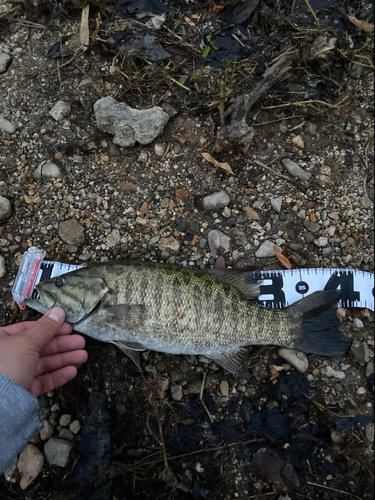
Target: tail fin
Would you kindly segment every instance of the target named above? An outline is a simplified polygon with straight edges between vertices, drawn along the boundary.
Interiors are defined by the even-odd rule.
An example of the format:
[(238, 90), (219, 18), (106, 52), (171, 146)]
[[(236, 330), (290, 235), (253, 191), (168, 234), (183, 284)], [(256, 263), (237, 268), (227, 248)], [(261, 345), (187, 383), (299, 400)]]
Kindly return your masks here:
[(325, 290), (316, 292), (291, 305), (290, 308), (296, 312), (302, 314), (302, 340), (297, 344), (293, 348), (304, 352), (329, 356), (337, 356), (345, 354), (349, 349), (350, 344), (340, 331), (336, 329), (335, 325), (336, 309), (332, 307), (341, 299), (341, 290)]

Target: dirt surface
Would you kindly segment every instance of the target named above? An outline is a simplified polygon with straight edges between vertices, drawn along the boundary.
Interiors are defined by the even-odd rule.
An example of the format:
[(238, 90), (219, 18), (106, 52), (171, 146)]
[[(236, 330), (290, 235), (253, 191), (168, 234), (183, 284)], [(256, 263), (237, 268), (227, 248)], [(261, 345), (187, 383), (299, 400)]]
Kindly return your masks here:
[[(48, 21), (51, 6), (47, 3), (25, 13), (18, 7), (0, 20), (0, 52), (11, 54), (12, 60), (0, 78), (0, 115), (16, 127), (14, 132), (0, 131), (0, 194), (11, 201), (11, 216), (1, 221), (0, 248), (6, 271), (0, 280), (2, 325), (37, 316), (31, 311), (20, 312), (12, 300), (11, 289), (24, 251), (33, 245), (46, 250), (46, 259), (85, 265), (117, 258), (135, 258), (188, 265), (197, 268), (257, 266), (262, 269), (282, 269), (276, 257), (255, 257), (265, 239), (277, 244), (294, 268), (349, 268), (374, 272), (373, 207), (373, 115), (372, 32), (350, 23), (346, 15), (355, 13), (359, 19), (368, 20), (372, 15), (366, 2), (310, 1), (320, 27), (305, 2), (262, 1), (248, 18), (231, 22), (235, 1), (225, 7), (225, 2), (165, 2), (169, 10), (160, 30), (145, 28), (143, 19), (98, 2), (91, 5), (89, 50), (80, 51), (81, 5), (67, 5), (65, 11)], [(236, 379), (203, 355), (192, 359), (155, 352), (142, 353), (143, 375), (128, 358), (113, 347), (87, 338), (89, 358), (74, 381), (40, 398), (43, 415), (57, 437), (62, 428), (58, 417), (68, 414), (83, 427), (75, 435), (70, 461), (65, 468), (46, 463), (41, 474), (25, 492), (17, 484), (0, 477), (1, 499), (226, 499), (373, 499), (373, 312), (366, 309), (339, 309), (338, 322), (353, 346), (348, 355), (332, 358), (308, 355), (309, 368), (301, 374), (279, 356), (277, 347), (252, 347), (250, 379)], [(159, 105), (172, 116), (161, 135), (151, 144), (122, 148), (96, 126), (93, 104), (107, 95), (140, 110)], [(286, 50), (293, 54), (293, 68), (254, 103), (246, 119), (256, 134), (246, 146), (227, 140), (219, 145), (218, 128), (229, 124), (230, 114), (220, 117), (220, 102), (227, 112), (238, 97), (253, 90), (266, 71)], [(156, 63), (129, 48), (129, 44), (147, 34), (155, 35), (170, 56)], [(230, 196), (229, 206), (209, 212), (203, 208), (203, 197), (222, 190)], [(208, 232), (215, 229), (230, 237), (230, 248), (223, 255), (209, 246)], [(61, 223), (76, 218), (84, 232), (84, 244), (75, 233), (73, 243), (62, 239)], [(289, 174), (281, 163), (287, 157), (312, 175), (307, 183)], [(58, 178), (33, 177), (37, 166), (50, 159), (59, 169)], [(48, 113), (59, 99), (71, 105), (70, 113), (59, 122)], [(230, 165), (232, 174), (203, 159), (202, 152)], [(282, 197), (281, 212), (274, 210), (270, 199)], [(64, 58), (46, 57), (63, 48), (69, 50)], [(319, 35), (319, 53), (314, 59), (310, 50)], [(37, 437), (33, 442), (43, 452), (45, 442)]]

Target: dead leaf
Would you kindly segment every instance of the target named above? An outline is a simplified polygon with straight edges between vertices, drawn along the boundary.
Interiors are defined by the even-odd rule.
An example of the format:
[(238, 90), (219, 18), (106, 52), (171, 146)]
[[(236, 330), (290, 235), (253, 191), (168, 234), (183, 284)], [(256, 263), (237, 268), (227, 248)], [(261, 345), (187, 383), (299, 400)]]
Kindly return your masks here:
[(270, 369), (269, 367), (271, 374), (270, 381), (275, 380), (278, 376), (279, 378), (279, 370), (274, 365), (270, 365)]
[(184, 188), (180, 188), (182, 189), (176, 189), (175, 193), (176, 195), (176, 199), (185, 202), (187, 198), (188, 194), (187, 190)]
[(179, 137), (178, 139), (181, 144), (184, 144), (186, 142), (186, 138), (182, 137)]
[(217, 5), (214, 0), (208, 0), (208, 4), (209, 8), (210, 11), (216, 14), (220, 12), (224, 7), (224, 5)]
[(133, 193), (137, 191), (137, 187), (135, 184), (131, 183), (123, 183), (121, 184), (120, 185), (120, 190), (127, 193)]
[(364, 21), (359, 20), (354, 16), (348, 15), (348, 20), (356, 26), (366, 31), (374, 31), (374, 24), (369, 23)]
[(280, 252), (274, 247), (273, 249), (276, 256), (280, 263), (286, 268), (290, 270), (292, 269), (292, 266), (289, 260)]
[(195, 26), (195, 23), (191, 21), (192, 20), (188, 17), (186, 16), (185, 15), (184, 20), (187, 24), (191, 26)]
[(249, 219), (254, 220), (260, 220), (258, 213), (255, 210), (248, 206), (242, 208), (242, 211)]
[(141, 209), (142, 214), (146, 214), (150, 213), (150, 210), (147, 202), (145, 201), (142, 205), (140, 211)]
[(233, 172), (229, 164), (227, 163), (221, 163), (219, 162), (215, 159), (208, 153), (202, 153), (203, 158), (207, 161), (214, 164), (216, 166), (228, 172), (233, 174)]
[(195, 235), (191, 241), (190, 245), (193, 246), (195, 246), (197, 244), (198, 240), (198, 235)]
[(90, 6), (88, 3), (82, 11), (81, 19), (80, 36), (81, 47), (83, 51), (86, 51), (89, 44), (89, 14)]

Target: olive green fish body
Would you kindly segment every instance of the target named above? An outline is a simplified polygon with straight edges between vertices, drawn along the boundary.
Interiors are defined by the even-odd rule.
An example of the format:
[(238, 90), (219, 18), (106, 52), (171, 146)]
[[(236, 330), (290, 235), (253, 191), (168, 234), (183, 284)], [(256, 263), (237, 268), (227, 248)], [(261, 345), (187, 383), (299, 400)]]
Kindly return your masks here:
[(303, 314), (327, 300), (326, 295), (311, 307), (306, 307), (306, 303), (298, 306), (277, 310), (266, 308), (254, 304), (248, 300), (259, 294), (259, 286), (251, 280), (252, 274), (248, 272), (191, 270), (183, 267), (128, 260), (90, 266), (44, 282), (36, 287), (41, 297), (37, 304), (35, 300), (27, 301), (30, 306), (42, 311), (56, 305), (60, 306), (65, 310), (68, 321), (73, 323), (75, 330), (102, 341), (113, 342), (134, 358), (130, 351), (149, 349), (176, 354), (204, 354), (214, 359), (234, 374), (240, 369), (245, 359), (244, 346), (255, 344), (272, 344), (291, 347), (303, 344)]

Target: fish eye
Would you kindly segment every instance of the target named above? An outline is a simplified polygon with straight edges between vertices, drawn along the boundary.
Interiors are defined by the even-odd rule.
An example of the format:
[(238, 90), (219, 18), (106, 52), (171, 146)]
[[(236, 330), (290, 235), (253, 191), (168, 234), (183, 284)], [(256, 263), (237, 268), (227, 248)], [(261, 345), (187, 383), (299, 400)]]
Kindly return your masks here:
[(62, 287), (64, 284), (64, 279), (60, 277), (58, 277), (55, 281), (55, 285), (58, 287)]

